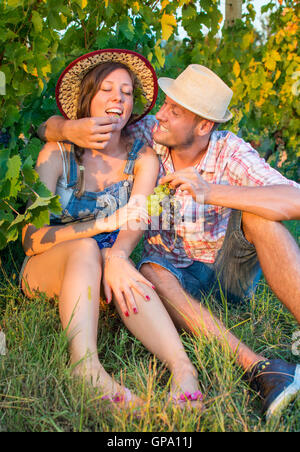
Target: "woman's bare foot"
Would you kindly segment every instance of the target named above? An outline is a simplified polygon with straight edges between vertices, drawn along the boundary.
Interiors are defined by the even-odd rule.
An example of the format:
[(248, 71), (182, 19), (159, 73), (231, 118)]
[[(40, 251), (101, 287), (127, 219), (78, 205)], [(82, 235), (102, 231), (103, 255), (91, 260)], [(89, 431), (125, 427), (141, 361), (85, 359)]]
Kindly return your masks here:
[(143, 405), (143, 400), (134, 394), (127, 388), (119, 384), (114, 380), (110, 376), (105, 370), (99, 362), (89, 362), (84, 360), (75, 366), (72, 372), (72, 375), (78, 378), (82, 378), (93, 388), (101, 392), (101, 396), (95, 397), (100, 400), (107, 400), (116, 404), (116, 407), (128, 408), (129, 407), (138, 407)]
[(204, 406), (202, 402), (203, 397), (201, 393), (199, 384), (198, 379), (198, 373), (195, 367), (189, 362), (177, 362), (172, 371), (173, 376), (170, 395), (170, 399), (172, 403), (181, 408), (190, 407), (200, 409), (202, 410)]

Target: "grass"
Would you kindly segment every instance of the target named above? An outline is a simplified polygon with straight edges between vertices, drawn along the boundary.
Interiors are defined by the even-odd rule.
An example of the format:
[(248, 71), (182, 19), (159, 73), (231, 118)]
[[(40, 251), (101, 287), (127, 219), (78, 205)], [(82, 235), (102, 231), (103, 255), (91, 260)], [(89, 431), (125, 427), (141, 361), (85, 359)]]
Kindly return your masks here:
[[(217, 342), (203, 338), (195, 338), (183, 332), (181, 336), (190, 357), (199, 370), (199, 378), (205, 397), (206, 410), (200, 414), (196, 411), (186, 413), (166, 406), (165, 402), (170, 378), (168, 371), (130, 334), (120, 321), (112, 306), (101, 305), (98, 347), (100, 359), (107, 371), (139, 394), (145, 396), (147, 401), (141, 418), (136, 419), (131, 412), (113, 412), (91, 394), (85, 384), (71, 378), (68, 366), (68, 350), (66, 338), (60, 327), (57, 301), (47, 300), (43, 294), (33, 300), (29, 300), (20, 293), (17, 286), (17, 278), (22, 258), (22, 253), (17, 243), (1, 253), (2, 262), (0, 274), (0, 324), (6, 335), (7, 351), (5, 356), (0, 356), (0, 431), (19, 431), (42, 432), (48, 431), (105, 432), (169, 432), (232, 431), (236, 432), (259, 431), (300, 431), (300, 400), (295, 401), (280, 418), (268, 423), (260, 414), (260, 403), (258, 397), (242, 378), (243, 371), (236, 363), (234, 357), (224, 351)], [(206, 300), (210, 307), (234, 333), (256, 351), (272, 358), (278, 357), (294, 362), (300, 358), (292, 355), (292, 334), (300, 329), (292, 316), (281, 304), (262, 280), (255, 298), (241, 307), (228, 306), (225, 301), (221, 307), (213, 300)], [(299, 225), (292, 223), (288, 225), (299, 242)], [(139, 249), (135, 253), (134, 258), (138, 259)]]

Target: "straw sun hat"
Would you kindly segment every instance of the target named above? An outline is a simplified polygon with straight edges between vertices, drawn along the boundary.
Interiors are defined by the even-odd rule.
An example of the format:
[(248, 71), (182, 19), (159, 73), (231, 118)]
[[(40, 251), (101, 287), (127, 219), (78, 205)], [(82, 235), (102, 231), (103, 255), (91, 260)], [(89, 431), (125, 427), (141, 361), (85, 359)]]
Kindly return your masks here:
[(188, 110), (206, 119), (219, 123), (223, 123), (229, 121), (233, 115), (229, 112), (227, 108), (231, 100), (233, 93), (231, 89), (212, 71), (204, 66), (196, 64), (190, 64), (175, 80), (165, 77), (159, 78), (158, 83), (163, 92), (174, 101)]
[(137, 121), (147, 114), (153, 107), (157, 97), (158, 87), (156, 74), (152, 66), (148, 60), (138, 53), (129, 50), (117, 49), (103, 49), (88, 53), (78, 58), (69, 64), (60, 76), (56, 86), (56, 100), (60, 111), (66, 119), (77, 119), (77, 105), (81, 82), (85, 75), (96, 66), (103, 63), (110, 62), (123, 63), (130, 69), (135, 78), (138, 92), (140, 92), (144, 99), (144, 108), (141, 114), (133, 114), (130, 122), (131, 124)]

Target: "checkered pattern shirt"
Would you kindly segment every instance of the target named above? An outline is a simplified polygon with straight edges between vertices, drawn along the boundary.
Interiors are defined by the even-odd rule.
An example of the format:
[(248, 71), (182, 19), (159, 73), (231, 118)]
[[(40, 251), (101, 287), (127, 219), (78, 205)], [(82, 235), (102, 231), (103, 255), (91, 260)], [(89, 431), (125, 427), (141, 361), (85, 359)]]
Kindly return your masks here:
[[(186, 267), (192, 264), (194, 260), (209, 263), (213, 263), (219, 250), (223, 244), (231, 209), (220, 206), (196, 203), (191, 196), (183, 195), (178, 189), (174, 195), (180, 203), (180, 213), (182, 220), (171, 230), (159, 228), (152, 224), (150, 229), (145, 234), (144, 255), (158, 254), (169, 260), (175, 267)], [(247, 143), (229, 131), (214, 131), (211, 136), (207, 152), (202, 162), (195, 167), (203, 179), (210, 183), (215, 184), (241, 186), (258, 186), (288, 184), (300, 189), (300, 185), (293, 181), (286, 178), (273, 168)], [(173, 165), (169, 149), (164, 146), (156, 144), (152, 139), (152, 132), (156, 124), (155, 117), (148, 116), (131, 128), (131, 133), (137, 138), (141, 138), (154, 148), (160, 159), (160, 172), (159, 177), (174, 171)]]

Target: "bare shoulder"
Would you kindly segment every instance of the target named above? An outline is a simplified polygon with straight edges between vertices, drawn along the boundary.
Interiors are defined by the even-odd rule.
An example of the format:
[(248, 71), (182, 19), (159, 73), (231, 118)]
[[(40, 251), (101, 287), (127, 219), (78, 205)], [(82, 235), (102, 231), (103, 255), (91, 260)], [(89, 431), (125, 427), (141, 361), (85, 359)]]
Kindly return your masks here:
[(146, 168), (150, 169), (149, 165), (151, 165), (151, 168), (157, 169), (159, 166), (159, 162), (158, 157), (155, 151), (150, 147), (146, 145), (144, 145), (142, 149), (139, 151), (136, 164), (137, 170), (138, 170), (142, 168)]
[(37, 163), (37, 167), (48, 162), (54, 162), (58, 157), (61, 153), (57, 142), (46, 142), (40, 151), (38, 156)]
[(158, 162), (158, 157), (155, 151), (154, 150), (154, 149), (147, 145), (144, 145), (143, 149), (142, 147), (142, 151), (148, 158), (150, 157), (156, 159)]
[(47, 142), (42, 148), (38, 156), (36, 165), (36, 169), (39, 174), (40, 178), (52, 191), (55, 186), (58, 179), (62, 174), (63, 170), (63, 164), (61, 152), (57, 142)]

